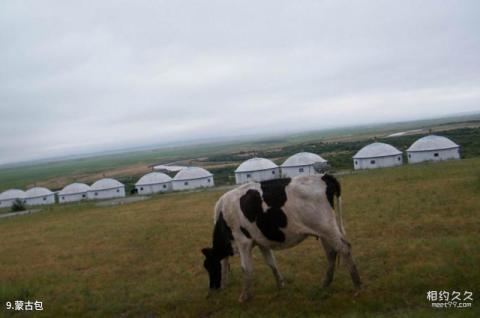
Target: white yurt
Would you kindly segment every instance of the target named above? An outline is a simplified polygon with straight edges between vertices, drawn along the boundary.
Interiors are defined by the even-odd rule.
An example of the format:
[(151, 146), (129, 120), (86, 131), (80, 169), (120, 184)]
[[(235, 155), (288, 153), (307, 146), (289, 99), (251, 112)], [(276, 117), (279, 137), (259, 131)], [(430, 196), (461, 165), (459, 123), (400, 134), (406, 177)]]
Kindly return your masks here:
[(316, 173), (314, 167), (314, 163), (322, 163), (326, 164), (328, 162), (320, 156), (316, 154), (308, 152), (301, 152), (296, 154), (289, 157), (281, 166), (281, 173), (283, 177), (290, 177), (290, 178), (301, 175), (312, 175)]
[(72, 183), (72, 184), (65, 186), (62, 190), (58, 192), (58, 195), (59, 203), (78, 202), (78, 201), (87, 200), (88, 198), (88, 194), (91, 189), (90, 186), (87, 185), (83, 183)]
[(164, 192), (171, 191), (172, 187), (172, 179), (167, 175), (163, 173), (159, 172), (152, 172), (145, 175), (139, 179), (135, 186), (139, 194), (151, 194), (160, 192)]
[(26, 205), (43, 205), (54, 204), (55, 202), (55, 195), (53, 192), (46, 188), (42, 187), (35, 187), (30, 189), (25, 192), (25, 197), (24, 201)]
[(205, 169), (198, 167), (185, 167), (176, 174), (172, 181), (172, 190), (185, 190), (206, 187), (214, 187), (214, 182), (213, 175)]
[(412, 144), (407, 150), (408, 158), (409, 163), (417, 163), (427, 161), (437, 161), (453, 159), (460, 159), (460, 146), (455, 143), (446, 137), (434, 135), (429, 135), (419, 139)]
[(255, 157), (257, 158), (252, 158), (245, 161), (235, 170), (235, 175), (236, 183), (240, 184), (251, 181), (259, 182), (261, 181), (275, 179), (280, 177), (280, 170), (278, 166), (270, 160), (263, 158), (259, 158)]
[(2, 208), (11, 207), (15, 200), (19, 199), (23, 202), (26, 195), (24, 191), (16, 189), (10, 189), (0, 193), (0, 208)]
[(403, 164), (402, 152), (390, 145), (385, 143), (375, 142), (364, 147), (360, 150), (353, 156), (354, 168), (355, 170), (364, 169), (373, 169), (378, 168), (398, 166)]
[(110, 178), (104, 178), (97, 181), (91, 185), (90, 190), (88, 196), (89, 199), (103, 199), (119, 197), (125, 197), (125, 186), (117, 180)]

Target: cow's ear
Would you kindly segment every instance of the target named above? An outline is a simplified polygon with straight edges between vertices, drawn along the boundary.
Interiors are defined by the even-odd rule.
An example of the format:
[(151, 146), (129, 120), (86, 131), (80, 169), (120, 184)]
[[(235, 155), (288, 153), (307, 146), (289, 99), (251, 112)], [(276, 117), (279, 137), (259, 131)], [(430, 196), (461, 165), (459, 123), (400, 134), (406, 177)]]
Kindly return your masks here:
[(212, 252), (212, 249), (210, 248), (204, 248), (200, 251), (205, 255), (203, 256), (207, 257), (211, 256)]

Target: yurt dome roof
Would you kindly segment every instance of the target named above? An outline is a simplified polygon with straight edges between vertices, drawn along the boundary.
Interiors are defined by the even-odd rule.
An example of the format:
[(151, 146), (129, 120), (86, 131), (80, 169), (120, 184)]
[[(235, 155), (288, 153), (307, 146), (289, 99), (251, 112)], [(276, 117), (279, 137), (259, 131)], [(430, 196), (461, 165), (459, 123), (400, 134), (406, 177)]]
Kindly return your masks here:
[(42, 187), (35, 187), (30, 189), (25, 192), (25, 198), (32, 198), (44, 196), (53, 194), (53, 192), (46, 188)]
[(139, 186), (144, 185), (148, 185), (164, 183), (169, 182), (172, 180), (169, 176), (163, 173), (159, 172), (152, 172), (145, 175), (139, 179), (135, 185)]
[(83, 193), (87, 192), (91, 190), (90, 186), (87, 185), (83, 183), (72, 183), (72, 184), (65, 186), (59, 193), (59, 195), (67, 195)]
[(412, 145), (406, 150), (410, 152), (423, 151), (437, 150), (450, 149), (460, 147), (458, 145), (446, 137), (434, 135), (429, 135), (419, 139), (412, 144)]
[(364, 147), (357, 152), (353, 157), (353, 159), (357, 159), (372, 158), (380, 157), (393, 156), (402, 154), (403, 153), (391, 145), (379, 142), (375, 142)]
[(173, 180), (179, 181), (182, 180), (190, 180), (211, 177), (212, 175), (210, 172), (203, 168), (197, 167), (186, 167), (179, 171), (175, 176)]
[(11, 190), (7, 190), (1, 193), (0, 194), (0, 201), (2, 200), (19, 199), (24, 198), (26, 195), (24, 191), (16, 189), (9, 189)]
[(239, 166), (235, 171), (236, 172), (246, 172), (259, 171), (276, 168), (278, 167), (275, 163), (268, 159), (263, 158), (259, 158), (255, 157), (257, 158), (252, 158), (245, 161), (241, 164)]
[(117, 188), (125, 186), (123, 184), (116, 180), (111, 178), (104, 178), (97, 181), (91, 185), (91, 190), (104, 190)]
[(289, 167), (304, 166), (311, 165), (318, 162), (328, 162), (320, 156), (316, 154), (308, 152), (301, 152), (291, 156), (287, 159), (285, 161), (281, 166), (284, 167)]

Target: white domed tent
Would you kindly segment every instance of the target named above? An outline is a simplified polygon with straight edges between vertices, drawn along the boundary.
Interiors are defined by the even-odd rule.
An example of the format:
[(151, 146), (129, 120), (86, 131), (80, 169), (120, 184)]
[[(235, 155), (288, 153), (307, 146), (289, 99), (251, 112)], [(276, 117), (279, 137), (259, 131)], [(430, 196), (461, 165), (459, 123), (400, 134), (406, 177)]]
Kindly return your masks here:
[(172, 190), (172, 179), (167, 175), (163, 173), (159, 172), (153, 172), (145, 175), (139, 179), (135, 186), (139, 194), (149, 194), (161, 192), (166, 192)]
[(242, 163), (235, 171), (235, 175), (236, 183), (239, 184), (251, 181), (261, 182), (260, 181), (275, 179), (280, 177), (280, 173), (279, 168), (275, 163), (270, 160), (263, 158), (259, 158), (255, 157), (247, 160)]
[(173, 190), (185, 190), (206, 187), (214, 187), (214, 182), (213, 175), (208, 171), (202, 168), (198, 167), (185, 167), (176, 174), (172, 181), (172, 186)]
[(88, 193), (91, 189), (88, 185), (81, 183), (72, 183), (72, 184), (65, 186), (58, 194), (59, 203), (78, 202), (78, 201), (87, 200), (88, 198)]
[(26, 195), (24, 191), (16, 189), (10, 189), (0, 193), (0, 208), (11, 207), (15, 200), (19, 199), (23, 202)]
[(320, 156), (316, 154), (308, 152), (301, 152), (296, 154), (289, 157), (281, 166), (282, 176), (287, 177), (294, 177), (300, 175), (312, 175), (316, 173), (314, 167), (314, 163), (322, 163), (326, 164), (328, 162)]
[(385, 143), (375, 142), (364, 147), (360, 150), (353, 156), (354, 166), (354, 170), (365, 169), (373, 169), (378, 168), (398, 166), (403, 164), (402, 152), (390, 145)]
[(116, 180), (111, 178), (104, 178), (97, 181), (91, 185), (88, 197), (91, 199), (103, 199), (119, 197), (125, 197), (125, 188), (123, 184)]
[(460, 159), (460, 146), (455, 143), (446, 137), (434, 135), (429, 135), (419, 139), (412, 144), (407, 150), (408, 158), (409, 163), (417, 163), (427, 161), (437, 161), (453, 159)]
[(43, 205), (54, 204), (55, 202), (55, 196), (53, 192), (46, 188), (42, 187), (35, 187), (30, 189), (25, 192), (25, 199), (24, 201), (26, 205)]

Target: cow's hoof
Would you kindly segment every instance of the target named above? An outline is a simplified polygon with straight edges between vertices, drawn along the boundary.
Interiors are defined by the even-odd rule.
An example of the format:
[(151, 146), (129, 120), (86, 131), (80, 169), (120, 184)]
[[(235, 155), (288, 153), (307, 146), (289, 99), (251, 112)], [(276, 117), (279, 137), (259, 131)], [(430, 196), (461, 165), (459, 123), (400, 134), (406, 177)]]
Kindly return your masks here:
[(207, 294), (206, 297), (208, 299), (212, 297), (213, 295), (218, 293), (219, 291), (220, 290), (210, 289)]
[(251, 299), (253, 297), (250, 294), (246, 293), (242, 293), (239, 298), (239, 302), (242, 303), (243, 303)]
[(326, 281), (322, 283), (322, 288), (324, 289), (328, 289), (331, 285), (332, 281)]
[(358, 297), (365, 289), (366, 288), (362, 285), (358, 286), (355, 289), (354, 293), (354, 297)]

